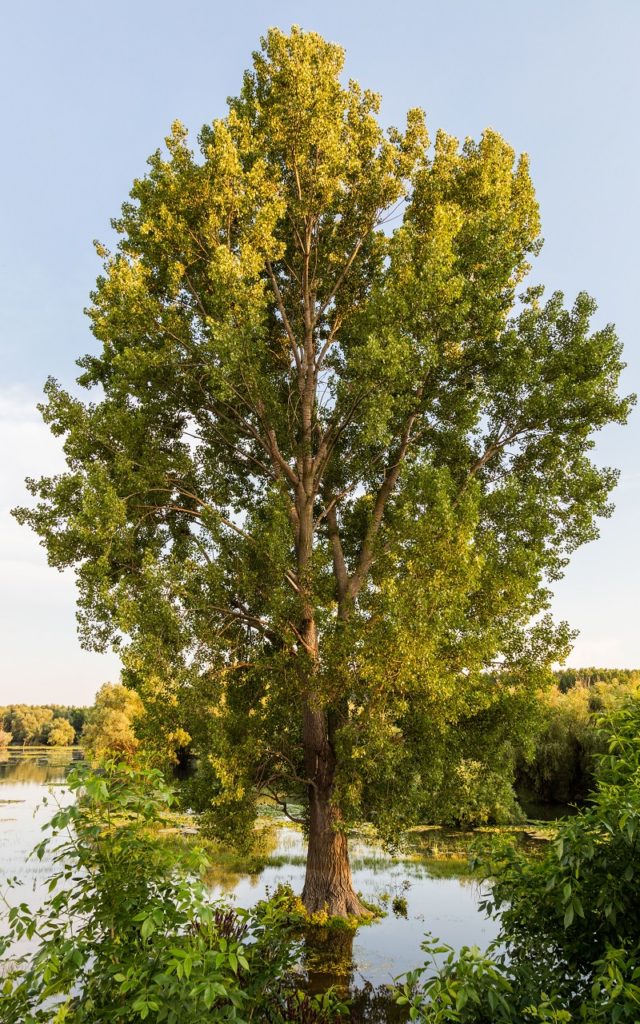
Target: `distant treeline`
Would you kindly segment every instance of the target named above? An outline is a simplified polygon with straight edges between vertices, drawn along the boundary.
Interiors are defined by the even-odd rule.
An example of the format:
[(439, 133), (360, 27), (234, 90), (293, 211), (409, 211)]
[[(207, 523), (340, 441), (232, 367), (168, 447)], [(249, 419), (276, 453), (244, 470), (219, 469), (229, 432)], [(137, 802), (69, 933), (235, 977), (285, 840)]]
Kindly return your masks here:
[[(566, 804), (583, 802), (594, 785), (594, 755), (602, 749), (597, 725), (599, 716), (612, 710), (629, 696), (640, 694), (640, 670), (588, 668), (557, 670), (551, 687), (540, 691), (535, 713), (526, 730), (526, 739), (513, 737), (502, 763), (491, 775), (483, 768), (476, 779), (468, 777), (470, 767), (477, 765), (461, 750), (466, 776), (453, 779), (470, 807), (457, 807), (462, 798), (458, 792), (451, 797), (452, 809), (434, 808), (433, 812), (440, 822), (456, 824), (481, 823), (485, 820), (507, 820), (519, 811), (514, 801), (514, 791), (520, 803)], [(91, 708), (56, 705), (35, 706), (16, 704), (0, 708), (0, 744), (66, 746), (80, 743), (95, 756), (128, 756), (144, 743), (144, 729), (140, 733), (135, 722), (144, 719), (144, 708), (137, 693), (118, 684), (104, 684)], [(502, 801), (493, 798), (490, 791), (493, 785)], [(211, 796), (208, 786), (204, 801), (208, 805)], [(490, 807), (478, 813), (477, 805)]]
[(78, 743), (90, 709), (84, 707), (66, 706), (50, 704), (42, 705), (13, 704), (8, 706), (0, 707), (0, 746), (13, 745), (31, 745), (70, 746)]
[(563, 693), (577, 685), (585, 687), (593, 687), (596, 683), (615, 684), (640, 684), (640, 669), (604, 669), (591, 667), (589, 668), (564, 668), (554, 673), (558, 687)]

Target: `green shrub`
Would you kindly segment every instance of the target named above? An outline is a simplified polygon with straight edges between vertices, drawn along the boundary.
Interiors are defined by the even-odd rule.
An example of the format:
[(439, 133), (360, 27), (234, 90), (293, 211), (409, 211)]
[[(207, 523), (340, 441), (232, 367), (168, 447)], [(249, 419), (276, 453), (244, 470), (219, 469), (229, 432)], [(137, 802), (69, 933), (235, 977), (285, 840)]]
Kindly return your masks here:
[(492, 768), (483, 761), (463, 758), (455, 764), (442, 784), (440, 792), (440, 813), (438, 823), (467, 829), (488, 824), (510, 824), (522, 821), (524, 817), (515, 797), (512, 782), (511, 764), (506, 763), (499, 769)]
[[(529, 756), (520, 758), (517, 787), (521, 796), (545, 803), (562, 803), (584, 802), (593, 786), (597, 754), (605, 749), (597, 727), (598, 715), (610, 712), (638, 694), (638, 672), (582, 670), (578, 673), (567, 671), (557, 676), (559, 684), (540, 695), (537, 717), (538, 725), (534, 749)], [(566, 679), (573, 679), (570, 686)]]
[[(340, 1009), (331, 996), (311, 1000), (291, 983), (290, 969), (300, 953), (297, 941), (287, 929), (277, 899), (265, 902), (254, 912), (233, 909), (210, 899), (200, 878), (206, 863), (199, 850), (180, 851), (157, 835), (173, 797), (158, 771), (109, 762), (98, 773), (82, 767), (71, 772), (67, 781), (77, 801), (56, 811), (49, 825), (50, 834), (33, 852), (41, 859), (49, 847), (55, 869), (48, 883), (49, 896), (41, 910), (34, 914), (24, 902), (10, 908), (7, 933), (0, 941), (1, 966), (0, 1015), (3, 1024), (136, 1022), (148, 1019), (169, 1024), (194, 1024), (205, 1020), (326, 1022)], [(15, 941), (30, 939), (36, 950), (17, 957), (11, 954)]]
[(491, 890), (483, 905), (488, 912), (501, 917), (501, 932), (486, 954), (465, 947), (459, 955), (428, 940), (424, 947), (432, 961), (403, 978), (397, 1000), (410, 1007), (412, 1019), (436, 1023), (453, 1021), (480, 1024), (497, 1021), (525, 1023), (531, 1021), (599, 1021), (615, 1024), (640, 1021), (640, 747), (640, 699), (630, 699), (599, 722), (599, 737), (606, 752), (596, 756), (596, 789), (587, 808), (561, 824), (555, 840), (541, 857), (529, 857), (508, 843), (483, 864), (485, 876), (491, 879)]

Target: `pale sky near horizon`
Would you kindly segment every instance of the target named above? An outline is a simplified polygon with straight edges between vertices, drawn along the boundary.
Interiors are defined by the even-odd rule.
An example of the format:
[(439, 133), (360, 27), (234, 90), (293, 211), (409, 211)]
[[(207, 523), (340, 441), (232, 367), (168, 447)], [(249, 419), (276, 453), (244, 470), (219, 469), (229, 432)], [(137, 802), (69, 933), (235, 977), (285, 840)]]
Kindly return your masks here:
[[(91, 240), (110, 238), (109, 222), (176, 117), (195, 134), (203, 123), (224, 114), (226, 97), (237, 92), (252, 51), (268, 26), (311, 28), (347, 47), (346, 74), (383, 93), (382, 123), (402, 124), (407, 107), (423, 106), (433, 135), (438, 126), (463, 138), (491, 125), (530, 157), (546, 242), (530, 279), (564, 291), (569, 302), (583, 288), (599, 301), (598, 324), (614, 321), (625, 347), (624, 391), (640, 391), (640, 344), (636, 322), (640, 212), (637, 181), (640, 150), (636, 116), (640, 105), (640, 4), (634, 0), (482, 0), (292, 3), (247, 1), (234, 5), (196, 0), (113, 0), (108, 4), (24, 0), (3, 7), (0, 61), (3, 154), (0, 163), (0, 701), (90, 703), (100, 683), (118, 676), (117, 658), (82, 652), (75, 635), (73, 578), (50, 569), (35, 539), (8, 516), (9, 507), (26, 499), (22, 478), (57, 470), (61, 464), (58, 444), (43, 427), (34, 408), (49, 373), (71, 387), (75, 374), (74, 359), (92, 348), (93, 340), (82, 312), (99, 268)], [(581, 630), (569, 664), (640, 667), (640, 635), (637, 612), (640, 413), (635, 412), (627, 428), (608, 428), (597, 441), (596, 460), (622, 469), (613, 519), (603, 522), (600, 539), (575, 553), (564, 580), (555, 587), (554, 613)]]

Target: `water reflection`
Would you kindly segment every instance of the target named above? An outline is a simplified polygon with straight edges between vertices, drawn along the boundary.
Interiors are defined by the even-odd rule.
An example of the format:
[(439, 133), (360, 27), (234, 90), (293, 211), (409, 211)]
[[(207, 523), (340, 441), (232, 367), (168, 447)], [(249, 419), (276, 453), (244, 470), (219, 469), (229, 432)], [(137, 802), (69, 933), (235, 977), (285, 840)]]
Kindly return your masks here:
[(76, 747), (0, 747), (0, 783), (12, 783), (23, 782), (34, 783), (40, 786), (54, 784), (63, 782), (68, 768), (72, 763), (83, 760), (82, 750)]
[[(33, 910), (42, 904), (46, 879), (51, 875), (51, 864), (46, 854), (42, 861), (29, 857), (30, 852), (43, 837), (42, 827), (53, 815), (56, 803), (62, 805), (70, 798), (64, 782), (71, 763), (82, 759), (82, 752), (77, 748), (9, 747), (2, 751), (0, 759), (0, 890), (5, 890), (7, 879), (18, 878), (21, 885), (8, 896), (10, 903), (26, 902)], [(15, 948), (16, 953), (24, 953), (31, 943), (24, 939)]]
[(313, 994), (323, 992), (332, 985), (345, 994), (355, 988), (357, 964), (354, 958), (354, 947), (355, 933), (349, 930), (321, 929), (313, 929), (305, 938), (301, 968), (307, 977), (309, 989)]

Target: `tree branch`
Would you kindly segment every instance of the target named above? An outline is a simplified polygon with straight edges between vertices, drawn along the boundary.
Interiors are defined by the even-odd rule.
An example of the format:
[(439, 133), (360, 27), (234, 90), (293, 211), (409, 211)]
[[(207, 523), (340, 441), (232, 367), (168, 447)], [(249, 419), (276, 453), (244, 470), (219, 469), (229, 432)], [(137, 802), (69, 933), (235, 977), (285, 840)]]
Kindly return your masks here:
[(388, 501), (395, 488), (410, 441), (412, 428), (417, 416), (417, 410), (409, 415), (403, 431), (400, 443), (393, 462), (386, 468), (384, 477), (377, 494), (370, 523), (362, 543), (357, 562), (356, 568), (349, 581), (348, 596), (353, 599), (358, 593), (370, 568), (374, 558), (375, 542), (382, 523), (385, 509)]
[(288, 317), (278, 282), (270, 261), (267, 259), (266, 264), (267, 272), (269, 276), (276, 299), (277, 304), (290, 344), (296, 364), (297, 369), (300, 370), (301, 366), (300, 355), (296, 338)]
[(328, 297), (326, 299), (323, 304), (317, 311), (313, 320), (314, 326), (322, 316), (330, 304), (335, 298), (347, 275), (363, 243), (364, 237), (359, 237), (354, 248)]
[(271, 796), (275, 803), (281, 807), (286, 817), (290, 819), (292, 822), (303, 825), (306, 824), (306, 819), (299, 816), (294, 815), (289, 812), (287, 802), (279, 798), (276, 791), (272, 787), (265, 783), (258, 787)]
[(326, 354), (330, 348), (342, 324), (342, 318), (340, 315), (336, 315), (328, 336), (316, 360), (316, 369), (319, 370)]
[(366, 396), (367, 392), (363, 391), (356, 397), (342, 419), (338, 418), (330, 422), (321, 437), (314, 461), (314, 474), (316, 485), (319, 483), (333, 451), (341, 435), (351, 423), (356, 412)]
[(332, 550), (333, 565), (337, 586), (339, 604), (343, 604), (348, 592), (349, 578), (339, 531), (337, 516), (336, 499), (332, 498), (328, 505), (326, 511), (329, 538)]
[(269, 626), (267, 622), (259, 617), (250, 613), (240, 603), (233, 598), (230, 602), (231, 608), (208, 604), (206, 608), (217, 612), (226, 617), (231, 621), (243, 621), (258, 631), (273, 644), (278, 644), (282, 639)]

